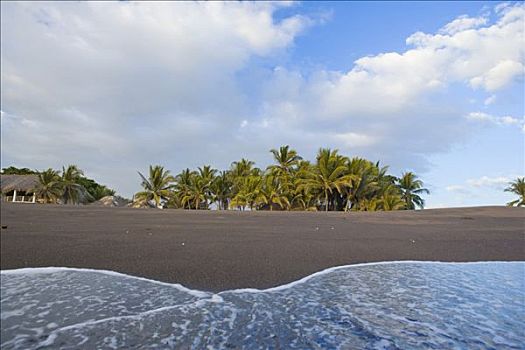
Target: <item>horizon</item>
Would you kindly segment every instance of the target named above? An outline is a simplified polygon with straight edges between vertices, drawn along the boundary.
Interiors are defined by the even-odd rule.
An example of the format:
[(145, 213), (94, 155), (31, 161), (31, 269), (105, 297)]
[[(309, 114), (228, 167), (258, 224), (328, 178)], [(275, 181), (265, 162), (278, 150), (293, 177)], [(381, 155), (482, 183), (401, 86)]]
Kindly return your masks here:
[(504, 205), (515, 196), (502, 191), (510, 181), (525, 173), (524, 26), (525, 4), (517, 2), (401, 3), (125, 3), (1, 3), (1, 80), (2, 168), (13, 166), (42, 170), (75, 163), (90, 177), (127, 197), (140, 190), (138, 171), (145, 173), (149, 165), (159, 164), (177, 175), (182, 169), (208, 165), (221, 170), (243, 157), (254, 161), (262, 170), (272, 163), (270, 149), (289, 144), (306, 160), (314, 160), (317, 149), (328, 146), (349, 157), (362, 157), (391, 166), (389, 172), (397, 176), (406, 171), (414, 171), (431, 193), (424, 197), (428, 208)]

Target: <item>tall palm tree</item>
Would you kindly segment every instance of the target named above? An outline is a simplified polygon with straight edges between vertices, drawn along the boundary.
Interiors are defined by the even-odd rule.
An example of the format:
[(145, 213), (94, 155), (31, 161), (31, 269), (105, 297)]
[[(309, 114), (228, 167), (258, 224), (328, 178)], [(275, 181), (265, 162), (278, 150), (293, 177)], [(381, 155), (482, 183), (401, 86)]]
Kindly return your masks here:
[(282, 209), (290, 207), (290, 203), (281, 186), (276, 176), (274, 175), (266, 175), (263, 180), (257, 201), (261, 204), (265, 204), (269, 206), (271, 212), (273, 209), (273, 205), (276, 204)]
[(166, 170), (162, 166), (158, 165), (155, 166), (149, 165), (149, 174), (148, 178), (139, 172), (138, 173), (142, 180), (141, 186), (145, 189), (135, 195), (135, 199), (144, 203), (146, 203), (153, 200), (157, 208), (160, 208), (162, 201), (168, 199), (170, 195), (170, 191), (173, 187), (174, 177), (170, 175), (170, 171)]
[(212, 168), (208, 165), (198, 168), (199, 172), (199, 176), (202, 190), (204, 195), (204, 201), (207, 209), (209, 205), (207, 201), (212, 199), (211, 186), (216, 176), (217, 170)]
[(525, 177), (521, 177), (509, 183), (509, 185), (504, 191), (513, 193), (519, 196), (519, 198), (515, 200), (508, 203), (506, 204), (509, 206), (519, 206), (517, 207), (525, 206)]
[(91, 196), (89, 194), (85, 188), (79, 183), (80, 178), (84, 175), (83, 171), (79, 169), (76, 165), (69, 165), (67, 168), (63, 167), (62, 172), (61, 182), (61, 186), (63, 190), (62, 194), (63, 200), (65, 204), (77, 204), (82, 201), (89, 200)]
[(189, 186), (187, 186), (185, 195), (182, 198), (182, 202), (185, 203), (193, 202), (193, 208), (197, 210), (201, 209), (201, 204), (204, 203), (207, 210), (208, 206), (208, 202), (207, 204), (208, 195), (209, 179), (203, 177), (198, 173), (194, 173), (191, 177), (190, 181)]
[(311, 176), (314, 171), (314, 166), (309, 161), (301, 160), (298, 163), (296, 168), (292, 171), (291, 190), (288, 194), (291, 209), (306, 210), (317, 210), (316, 203), (317, 199), (316, 194), (311, 191), (305, 184)]
[(349, 180), (345, 186), (346, 198), (345, 210), (351, 209), (354, 210), (368, 210), (375, 205), (370, 201), (379, 187), (377, 180), (377, 176), (379, 172), (376, 166), (371, 162), (363, 158), (353, 157), (347, 164), (347, 173), (349, 176)]
[[(267, 169), (269, 173), (276, 177), (273, 179), (279, 183), (281, 193), (288, 197), (288, 203), (294, 198), (294, 176), (299, 164), (302, 159), (297, 153), (298, 152), (287, 145), (286, 146), (282, 146), (278, 149), (269, 150), (273, 155), (274, 160), (276, 164), (270, 165)], [(286, 207), (290, 209), (290, 206)]]
[(60, 175), (58, 171), (57, 171), (50, 168), (38, 174), (38, 178), (39, 182), (35, 190), (35, 196), (43, 199), (45, 203), (57, 203), (58, 199), (62, 196), (62, 187)]
[(298, 155), (296, 150), (290, 149), (288, 145), (282, 146), (278, 149), (280, 150), (272, 149), (270, 151), (273, 155), (276, 164), (268, 167), (275, 175), (280, 176), (291, 173), (294, 166), (295, 167), (302, 158)]
[(201, 167), (198, 168), (199, 174), (206, 182), (212, 182), (217, 172), (217, 170), (212, 168), (208, 165), (206, 165), (201, 168)]
[(251, 175), (255, 164), (254, 162), (243, 158), (239, 161), (233, 162), (231, 166), (231, 170), (230, 170), (233, 177), (234, 178), (245, 177)]
[(176, 181), (175, 190), (179, 198), (183, 208), (191, 209), (191, 206), (193, 202), (190, 195), (190, 188), (192, 184), (193, 178), (196, 174), (196, 171), (191, 171), (188, 167), (176, 176)]
[(424, 206), (424, 201), (419, 195), (424, 193), (429, 194), (429, 190), (423, 187), (423, 183), (414, 173), (410, 172), (405, 172), (398, 181), (398, 185), (401, 191), (401, 197), (405, 203), (405, 208), (411, 210), (415, 209), (416, 205), (417, 206), (422, 209)]
[(316, 163), (311, 172), (304, 173), (304, 178), (300, 181), (299, 188), (312, 192), (317, 193), (323, 197), (323, 200), (325, 211), (329, 210), (332, 195), (338, 193), (342, 193), (345, 185), (350, 180), (350, 176), (346, 175), (346, 157), (340, 156), (337, 150), (324, 149), (320, 149), (316, 159)]
[(387, 211), (404, 209), (406, 205), (405, 201), (402, 199), (399, 188), (394, 185), (390, 185), (383, 189), (383, 193), (379, 198), (379, 205), (381, 209)]
[(257, 202), (258, 198), (260, 198), (261, 184), (262, 180), (261, 176), (251, 175), (243, 178), (240, 184), (239, 190), (232, 199), (230, 205), (232, 207), (240, 207), (244, 209), (247, 205), (252, 211), (254, 209)]
[(230, 198), (231, 194), (232, 186), (231, 177), (228, 171), (221, 171), (218, 176), (216, 176), (210, 187), (211, 194), (213, 199), (217, 204), (219, 210), (223, 210), (228, 208), (228, 202)]

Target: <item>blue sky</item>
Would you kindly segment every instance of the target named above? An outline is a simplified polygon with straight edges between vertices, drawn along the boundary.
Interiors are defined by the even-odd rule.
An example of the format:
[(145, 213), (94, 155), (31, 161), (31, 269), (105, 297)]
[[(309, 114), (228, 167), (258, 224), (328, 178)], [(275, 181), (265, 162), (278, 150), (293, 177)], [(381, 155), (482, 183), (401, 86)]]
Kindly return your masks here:
[(149, 164), (161, 163), (176, 173), (185, 168), (209, 164), (222, 169), (244, 156), (254, 160), (263, 168), (271, 162), (270, 148), (289, 143), (305, 157), (312, 160), (318, 147), (333, 147), (350, 156), (359, 155), (391, 165), (394, 175), (406, 170), (416, 170), (432, 193), (427, 198), (428, 207), (503, 204), (513, 198), (502, 190), (510, 179), (524, 175), (524, 12), (524, 3), (470, 2), (328, 2), (278, 3), (2, 3), (1, 84), (2, 166), (13, 165), (42, 169), (75, 162), (89, 175), (128, 196), (140, 188), (136, 170), (144, 171)]

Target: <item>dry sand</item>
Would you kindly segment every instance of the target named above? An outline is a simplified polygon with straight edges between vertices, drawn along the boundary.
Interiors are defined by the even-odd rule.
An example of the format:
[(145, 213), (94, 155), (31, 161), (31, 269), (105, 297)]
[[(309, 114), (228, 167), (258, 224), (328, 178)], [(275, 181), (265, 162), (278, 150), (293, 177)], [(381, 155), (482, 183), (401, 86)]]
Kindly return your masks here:
[(244, 287), (265, 288), (287, 283), (332, 266), (375, 261), (413, 260), (451, 261), (525, 260), (525, 208), (487, 207), (368, 213), (191, 211), (73, 206), (1, 203), (1, 229), (1, 269), (28, 267), (59, 266), (106, 269), (163, 281), (180, 283), (191, 288), (215, 291)]

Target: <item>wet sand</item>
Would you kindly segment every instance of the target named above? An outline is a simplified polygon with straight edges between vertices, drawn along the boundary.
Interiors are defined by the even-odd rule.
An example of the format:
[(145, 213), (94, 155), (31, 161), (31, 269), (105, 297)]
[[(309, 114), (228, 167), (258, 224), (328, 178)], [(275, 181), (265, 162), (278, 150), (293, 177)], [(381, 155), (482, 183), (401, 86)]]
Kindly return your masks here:
[(180, 283), (191, 288), (213, 291), (250, 287), (255, 288), (266, 288), (288, 283), (329, 267), (364, 262), (403, 260), (449, 261), (510, 261), (525, 260), (525, 208), (487, 207), (363, 213), (190, 211), (25, 204), (1, 203), (1, 228), (0, 241), (1, 245), (0, 268), (5, 269), (28, 267), (59, 266), (106, 269), (168, 282)]

